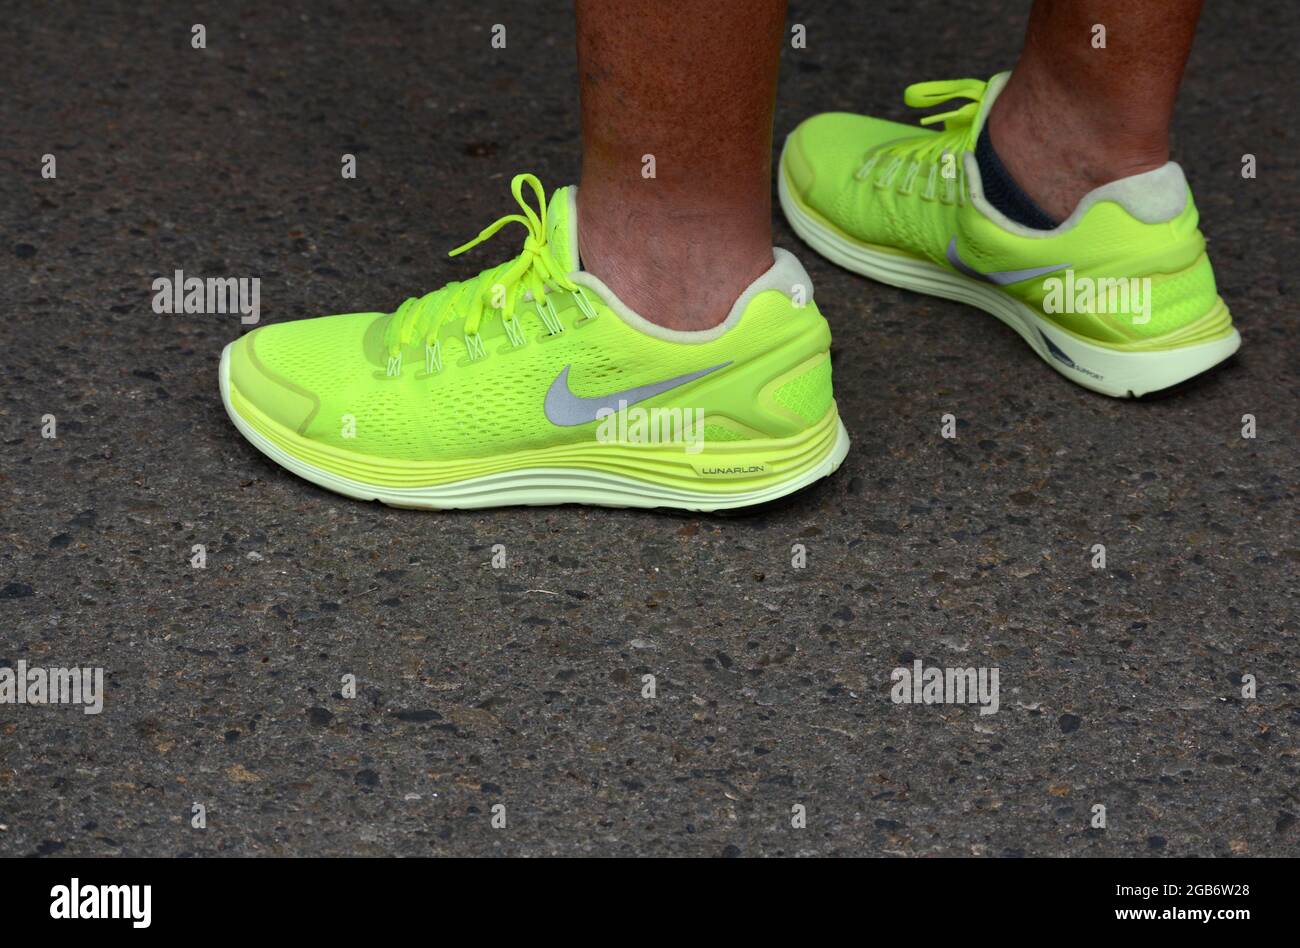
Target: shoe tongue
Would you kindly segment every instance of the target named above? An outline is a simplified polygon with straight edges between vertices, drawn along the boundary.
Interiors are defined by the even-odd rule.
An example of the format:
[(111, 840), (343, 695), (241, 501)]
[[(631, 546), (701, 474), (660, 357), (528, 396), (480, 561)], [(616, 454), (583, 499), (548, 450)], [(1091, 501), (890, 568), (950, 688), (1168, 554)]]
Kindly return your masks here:
[(576, 203), (576, 186), (558, 188), (552, 193), (547, 210), (547, 222), (548, 228), (547, 241), (556, 260), (567, 274), (581, 269), (577, 238)]

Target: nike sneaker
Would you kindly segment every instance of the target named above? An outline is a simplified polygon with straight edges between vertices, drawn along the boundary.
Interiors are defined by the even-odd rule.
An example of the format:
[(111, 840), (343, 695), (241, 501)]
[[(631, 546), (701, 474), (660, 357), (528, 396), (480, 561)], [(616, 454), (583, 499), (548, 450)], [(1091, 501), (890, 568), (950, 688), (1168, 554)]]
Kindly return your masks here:
[(1088, 193), (1065, 221), (1050, 230), (1031, 229), (1008, 219), (985, 199), (974, 149), (989, 110), (1010, 74), (1002, 72), (987, 83), (971, 79), (913, 84), (905, 92), (906, 104), (923, 109), (955, 99), (971, 100), (951, 111), (921, 119), (922, 126), (944, 122), (939, 131), (848, 113), (825, 113), (806, 120), (788, 138), (781, 158), (778, 188), (782, 208), (793, 229), (815, 250), (841, 266), (885, 283), (975, 305), (1010, 325), (1051, 367), (1084, 387), (1113, 396), (1136, 396), (1172, 386), (1219, 363), (1236, 351), (1241, 341), (1217, 288), (1193, 200), (1181, 168), (1176, 163), (1106, 184)]
[(344, 495), (403, 507), (450, 508), (578, 503), (625, 507), (669, 507), (704, 511), (748, 506), (780, 498), (834, 472), (849, 445), (832, 393), (829, 328), (812, 299), (811, 281), (797, 259), (775, 248), (773, 266), (741, 294), (723, 323), (703, 332), (665, 330), (632, 311), (579, 263), (574, 187), (555, 190), (548, 205), (537, 178), (520, 174), (511, 185), (522, 212), (502, 217), (452, 255), (462, 253), (514, 222), (527, 230), (521, 254), (508, 262), (403, 303), (394, 312), (342, 315), (263, 326), (225, 347), (220, 364), (220, 388), (227, 411), (242, 435), (272, 460), (303, 478)]

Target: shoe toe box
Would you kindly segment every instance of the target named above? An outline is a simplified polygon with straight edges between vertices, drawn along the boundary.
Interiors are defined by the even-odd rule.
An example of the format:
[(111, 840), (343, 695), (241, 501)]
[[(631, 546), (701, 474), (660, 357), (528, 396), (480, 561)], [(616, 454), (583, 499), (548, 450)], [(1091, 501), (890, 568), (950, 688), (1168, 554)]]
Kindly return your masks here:
[(271, 421), (298, 434), (306, 434), (322, 413), (347, 404), (349, 388), (370, 383), (375, 373), (383, 374), (382, 347), (382, 314), (368, 313), (296, 321), (262, 326), (231, 344), (229, 356), (229, 385), (237, 410), (242, 402)]

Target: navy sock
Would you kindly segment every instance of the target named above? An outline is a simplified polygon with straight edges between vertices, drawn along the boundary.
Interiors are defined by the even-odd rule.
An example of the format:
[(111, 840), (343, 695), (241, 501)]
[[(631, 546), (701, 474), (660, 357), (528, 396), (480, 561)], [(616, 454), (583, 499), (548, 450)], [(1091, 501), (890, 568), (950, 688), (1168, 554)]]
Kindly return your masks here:
[(984, 195), (990, 204), (1011, 220), (1034, 229), (1047, 230), (1055, 228), (1059, 224), (1045, 212), (1026, 194), (1009, 173), (994, 149), (986, 122), (977, 140), (976, 157), (981, 176)]

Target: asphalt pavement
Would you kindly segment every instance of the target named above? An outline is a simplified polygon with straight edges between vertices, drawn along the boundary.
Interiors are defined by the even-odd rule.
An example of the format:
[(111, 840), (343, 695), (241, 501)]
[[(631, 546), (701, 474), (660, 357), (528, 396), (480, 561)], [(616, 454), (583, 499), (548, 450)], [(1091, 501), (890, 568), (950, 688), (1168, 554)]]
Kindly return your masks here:
[[(529, 169), (551, 188), (577, 180), (579, 160), (573, 21), (566, 5), (260, 4), (0, 4), (0, 226), (0, 665), (103, 667), (103, 710), (0, 703), (0, 855), (1252, 855), (1300, 855), (1300, 627), (1297, 623), (1297, 209), (1296, 68), (1300, 6), (1209, 3), (1181, 94), (1172, 150), (1193, 184), (1220, 286), (1245, 340), (1238, 357), (1171, 396), (1127, 403), (1084, 392), (1044, 367), (1012, 332), (978, 310), (869, 283), (816, 257), (776, 214), (776, 241), (804, 260), (835, 336), (835, 393), (854, 446), (839, 473), (782, 506), (731, 518), (568, 507), (429, 514), (346, 500), (281, 471), (236, 434), (217, 395), (217, 357), (242, 330), (237, 316), (154, 313), (152, 280), (174, 273), (260, 277), (262, 322), (392, 307), (467, 272), (444, 253), (511, 208), (509, 176)], [(843, 108), (910, 120), (901, 92), (910, 81), (990, 75), (1014, 63), (1027, 3), (794, 3), (808, 46), (784, 51), (777, 139), (812, 112)], [(997, 669), (1000, 708), (891, 701), (892, 669), (927, 667)], [(340, 177), (342, 153), (358, 157), (356, 180)], [(493, 24), (508, 26), (507, 49), (491, 48)], [(207, 49), (191, 48), (192, 24), (205, 25)], [(957, 418), (956, 439), (940, 436), (945, 413)]]

